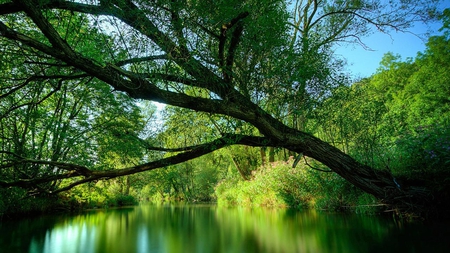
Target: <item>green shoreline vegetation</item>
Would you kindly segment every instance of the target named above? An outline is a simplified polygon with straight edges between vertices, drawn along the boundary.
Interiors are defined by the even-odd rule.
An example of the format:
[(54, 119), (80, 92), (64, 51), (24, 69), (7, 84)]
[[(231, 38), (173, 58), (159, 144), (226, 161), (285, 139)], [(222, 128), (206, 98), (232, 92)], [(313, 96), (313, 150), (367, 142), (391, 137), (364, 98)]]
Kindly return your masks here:
[[(419, 52), (415, 58), (402, 59), (393, 53), (386, 53), (376, 73), (367, 78), (353, 79), (346, 73), (344, 60), (334, 55), (332, 48), (345, 39), (370, 34), (372, 22), (380, 22), (376, 29), (409, 28), (403, 20), (407, 7), (417, 8), (423, 1), (400, 1), (397, 9), (384, 16), (376, 1), (311, 1), (302, 10), (291, 10), (286, 1), (218, 1), (210, 6), (204, 1), (190, 1), (185, 5), (163, 0), (146, 4), (120, 0), (100, 1), (98, 5), (59, 1), (0, 1), (0, 219), (24, 213), (68, 212), (83, 209), (131, 205), (144, 201), (216, 202), (225, 206), (270, 207), (354, 212), (360, 214), (392, 213), (408, 217), (450, 214), (450, 198), (450, 8), (441, 13), (427, 12), (425, 19), (439, 19), (443, 24), (439, 35), (429, 37), (424, 52)], [(158, 109), (151, 101), (166, 103), (166, 107)], [(301, 15), (323, 15), (308, 18)]]

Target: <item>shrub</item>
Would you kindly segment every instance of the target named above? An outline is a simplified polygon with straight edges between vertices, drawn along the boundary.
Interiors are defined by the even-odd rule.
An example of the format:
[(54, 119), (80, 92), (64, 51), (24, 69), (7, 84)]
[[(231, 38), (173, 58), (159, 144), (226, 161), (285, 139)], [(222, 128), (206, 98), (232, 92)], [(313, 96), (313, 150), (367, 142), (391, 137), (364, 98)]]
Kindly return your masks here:
[(450, 127), (441, 125), (431, 125), (429, 126), (425, 126), (417, 127), (414, 131), (410, 131), (396, 139), (394, 144), (391, 149), (391, 158), (392, 156), (391, 168), (396, 175), (403, 176), (410, 178), (422, 178), (426, 176), (437, 174), (445, 177), (448, 173), (448, 167), (450, 163)]
[(129, 195), (125, 195), (121, 194), (116, 196), (110, 197), (105, 202), (107, 206), (127, 206), (134, 205), (138, 204), (138, 201), (133, 196)]
[[(298, 164), (296, 168), (292, 168), (292, 159), (286, 162), (276, 162), (260, 168), (253, 175), (252, 179), (247, 181), (234, 179), (225, 180), (219, 183), (215, 189), (219, 205), (260, 206), (303, 208), (313, 208), (331, 210), (335, 210), (357, 205), (359, 196), (363, 194), (361, 191), (334, 173), (326, 173), (311, 169), (305, 163)], [(320, 166), (316, 164), (312, 166)]]

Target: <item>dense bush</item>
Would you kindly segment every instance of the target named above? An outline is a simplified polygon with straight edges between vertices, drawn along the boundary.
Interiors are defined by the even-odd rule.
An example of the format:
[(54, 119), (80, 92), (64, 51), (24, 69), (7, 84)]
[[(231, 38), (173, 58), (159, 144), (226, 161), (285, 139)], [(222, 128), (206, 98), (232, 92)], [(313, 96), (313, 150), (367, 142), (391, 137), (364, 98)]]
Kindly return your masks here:
[(119, 195), (107, 199), (105, 203), (108, 206), (127, 206), (134, 205), (138, 204), (138, 202), (134, 196), (128, 195)]
[(395, 142), (394, 151), (396, 154), (396, 163), (394, 167), (397, 173), (408, 174), (418, 174), (440, 172), (444, 172), (448, 167), (450, 163), (450, 126), (431, 125), (433, 126), (419, 127), (416, 130), (402, 136)]
[(25, 214), (32, 214), (53, 213), (63, 211), (69, 209), (65, 205), (63, 200), (57, 196), (47, 195), (31, 196), (31, 197), (26, 194), (25, 190), (17, 188), (11, 188), (9, 189), (0, 189), (0, 218), (4, 216), (19, 216)]
[(250, 180), (243, 180), (235, 178), (227, 179), (220, 182), (217, 186), (215, 191), (219, 205), (234, 206), (236, 205), (254, 207), (259, 206), (300, 208), (313, 208), (327, 210), (355, 210), (360, 213), (368, 213), (373, 211), (372, 207), (376, 205), (375, 199), (371, 196), (364, 193), (334, 173), (327, 173), (315, 170), (302, 163), (298, 164), (294, 169), (292, 166), (293, 162), (291, 158), (288, 162), (275, 162), (261, 168), (255, 172)]
[(118, 180), (116, 181), (113, 180), (109, 181), (100, 181), (96, 183), (90, 183), (76, 187), (69, 191), (61, 194), (60, 197), (66, 205), (76, 209), (83, 208), (99, 208), (119, 206), (134, 205), (138, 203), (137, 193), (131, 188), (127, 190), (127, 186), (122, 181)]

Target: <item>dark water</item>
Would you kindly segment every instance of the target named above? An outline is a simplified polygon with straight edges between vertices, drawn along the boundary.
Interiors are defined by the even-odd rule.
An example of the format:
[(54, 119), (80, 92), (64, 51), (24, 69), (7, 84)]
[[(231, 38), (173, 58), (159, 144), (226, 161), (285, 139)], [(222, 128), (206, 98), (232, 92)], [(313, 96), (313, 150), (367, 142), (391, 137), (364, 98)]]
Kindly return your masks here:
[(232, 253), (243, 252), (344, 252), (348, 253), (381, 252), (450, 252), (450, 231), (448, 222), (430, 223), (414, 222), (397, 222), (392, 219), (379, 217), (321, 213), (317, 212), (298, 212), (286, 210), (222, 208), (211, 205), (143, 205), (121, 209), (90, 211), (79, 215), (50, 216), (11, 222), (0, 222), (0, 252), (28, 253), (89, 253), (106, 252), (110, 253), (159, 252), (182, 253), (197, 252), (228, 252)]

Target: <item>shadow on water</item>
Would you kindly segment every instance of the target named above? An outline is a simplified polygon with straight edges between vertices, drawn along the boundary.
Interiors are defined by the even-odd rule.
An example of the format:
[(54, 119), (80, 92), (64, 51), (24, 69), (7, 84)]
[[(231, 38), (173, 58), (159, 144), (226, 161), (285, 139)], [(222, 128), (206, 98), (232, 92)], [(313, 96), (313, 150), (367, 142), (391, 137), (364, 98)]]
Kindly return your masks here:
[(448, 222), (435, 223), (407, 222), (395, 222), (390, 218), (322, 213), (312, 211), (300, 212), (290, 210), (266, 209), (221, 208), (214, 205), (172, 205), (166, 204), (154, 205), (146, 204), (141, 206), (117, 209), (89, 211), (79, 215), (69, 216), (49, 216), (0, 223), (0, 252), (52, 253), (57, 252), (72, 253), (131, 252), (278, 252), (448, 252), (450, 247)]

